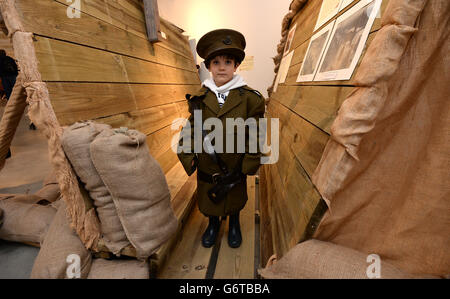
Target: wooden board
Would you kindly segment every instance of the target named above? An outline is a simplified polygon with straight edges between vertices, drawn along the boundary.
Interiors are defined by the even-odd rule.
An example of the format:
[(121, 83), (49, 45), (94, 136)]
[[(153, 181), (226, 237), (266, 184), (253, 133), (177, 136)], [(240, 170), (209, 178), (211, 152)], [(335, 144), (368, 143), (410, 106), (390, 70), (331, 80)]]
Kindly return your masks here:
[(44, 81), (108, 82), (127, 83), (185, 84), (200, 84), (200, 80), (197, 72), (188, 71), (125, 56), (111, 53), (100, 50), (56, 40), (40, 37), (36, 37), (34, 45), (36, 50), (36, 54), (39, 61), (39, 69)]
[[(302, 122), (296, 114), (274, 101), (269, 103), (268, 116), (277, 117), (285, 121), (280, 128), (281, 132), (280, 145), (280, 158), (277, 164), (264, 166), (263, 180), (270, 183), (266, 183), (266, 193), (261, 196), (261, 214), (262, 221), (261, 230), (262, 240), (261, 246), (263, 251), (261, 255), (263, 265), (273, 253), (280, 257), (302, 240), (311, 218), (320, 199), (320, 195), (315, 189), (303, 164), (310, 170), (315, 168), (322, 153), (324, 145), (328, 139), (328, 135), (315, 128), (310, 123), (303, 123), (302, 127), (298, 127)], [(308, 130), (316, 131), (320, 145), (318, 151), (298, 151), (290, 136), (295, 132), (302, 134), (308, 134)], [(314, 141), (304, 139), (303, 147), (307, 148), (311, 144), (315, 145)], [(310, 154), (304, 156), (305, 152)], [(271, 236), (271, 240), (266, 239)], [(310, 137), (315, 135), (311, 133)]]
[(150, 259), (151, 271), (151, 276), (156, 277), (161, 270), (175, 245), (178, 241), (183, 228), (189, 216), (196, 201), (195, 191), (197, 186), (196, 181), (196, 175), (191, 175), (172, 199), (171, 204), (178, 221), (178, 227), (176, 232), (171, 238), (158, 249), (156, 253), (152, 255)]
[[(116, 0), (107, 1), (97, 0), (84, 1), (81, 11), (117, 27), (127, 31), (129, 33), (140, 37), (143, 39), (147, 40), (145, 21), (145, 17), (142, 5), (131, 5), (130, 1)], [(161, 18), (160, 21), (161, 31), (165, 33), (167, 38), (160, 43), (158, 45), (186, 57), (192, 59), (192, 53), (187, 42), (188, 38), (182, 35), (183, 31), (178, 28), (166, 20)], [(58, 0), (59, 3), (67, 5), (64, 0)]]
[[(330, 136), (311, 124), (295, 113), (276, 101), (271, 101), (268, 106), (271, 117), (280, 119), (280, 141), (284, 146), (280, 145), (281, 150), (289, 148), (311, 177), (319, 162), (326, 144)], [(280, 159), (284, 156), (280, 151)]]
[(240, 214), (241, 233), (243, 238), (241, 246), (238, 248), (230, 248), (228, 245), (228, 222), (224, 223), (224, 233), (221, 240), (219, 252), (214, 275), (214, 279), (254, 279), (255, 259), (255, 187), (255, 176), (249, 176), (247, 179), (248, 201)]
[(259, 245), (260, 249), (259, 253), (260, 257), (260, 262), (258, 266), (260, 268), (264, 268), (266, 265), (269, 259), (274, 253), (273, 246), (273, 239), (271, 227), (271, 221), (268, 204), (270, 184), (268, 183), (266, 170), (270, 165), (262, 165), (259, 171), (259, 214), (260, 218), (259, 229), (260, 233), (259, 238)]
[[(166, 126), (155, 132), (147, 136), (147, 140), (146, 141), (149, 148), (152, 156), (157, 157), (161, 155), (171, 148), (171, 146), (175, 143), (177, 144), (179, 142), (174, 142), (180, 137), (178, 137), (181, 130), (176, 131), (172, 131), (171, 126)], [(178, 124), (182, 124), (183, 122), (179, 120)]]
[(182, 279), (186, 278), (195, 279), (201, 279), (205, 278), (207, 269), (212, 251), (212, 248), (204, 248), (201, 243), (201, 237), (208, 224), (208, 219), (200, 213), (197, 206), (195, 206), (185, 225), (177, 243), (170, 255), (165, 264), (158, 273), (157, 278), (164, 279)]
[[(27, 1), (17, 1), (17, 5), (23, 21), (25, 31), (32, 32), (41, 36), (54, 38), (111, 52), (129, 56), (166, 65), (173, 66), (192, 71), (196, 71), (194, 60), (190, 57), (184, 56), (167, 49), (167, 47), (163, 47), (149, 43), (147, 38), (131, 34), (126, 30), (94, 17), (83, 12), (80, 18), (69, 19), (66, 14), (67, 5), (53, 1), (41, 1), (37, 7), (33, 2)], [(84, 2), (81, 9), (85, 8)]]
[[(183, 104), (187, 105), (184, 95), (195, 91), (199, 88), (198, 85), (170, 85), (138, 84), (114, 83), (86, 83), (64, 82), (48, 82), (47, 85), (51, 100), (52, 105), (61, 125), (70, 125), (77, 121), (99, 118), (163, 105), (173, 103), (181, 108)], [(183, 112), (179, 112), (181, 116), (185, 112), (183, 107)]]
[(278, 102), (299, 115), (306, 120), (329, 134), (331, 126), (343, 101), (349, 96), (354, 89), (353, 87), (343, 86), (332, 86), (328, 87), (318, 86), (304, 86), (300, 87), (296, 86), (279, 86), (277, 92), (272, 94), (271, 99)]

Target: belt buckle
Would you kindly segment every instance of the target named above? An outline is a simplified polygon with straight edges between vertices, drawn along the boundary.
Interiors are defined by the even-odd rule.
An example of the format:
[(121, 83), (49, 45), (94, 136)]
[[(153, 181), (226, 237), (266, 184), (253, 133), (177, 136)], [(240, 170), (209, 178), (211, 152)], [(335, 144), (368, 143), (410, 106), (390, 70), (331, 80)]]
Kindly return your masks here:
[(220, 183), (219, 182), (220, 177), (220, 173), (214, 173), (212, 176), (212, 181), (216, 184)]

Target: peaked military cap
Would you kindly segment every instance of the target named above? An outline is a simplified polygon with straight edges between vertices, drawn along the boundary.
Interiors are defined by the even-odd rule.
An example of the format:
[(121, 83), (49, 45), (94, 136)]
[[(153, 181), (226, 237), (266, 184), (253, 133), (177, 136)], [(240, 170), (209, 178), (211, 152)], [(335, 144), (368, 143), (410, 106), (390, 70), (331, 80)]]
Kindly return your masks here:
[(245, 37), (239, 32), (234, 30), (228, 29), (219, 29), (210, 32), (204, 35), (199, 41), (197, 47), (197, 51), (200, 57), (206, 60), (215, 56), (223, 54), (233, 54), (237, 59), (239, 64), (244, 60), (245, 56), (245, 52), (246, 42)]

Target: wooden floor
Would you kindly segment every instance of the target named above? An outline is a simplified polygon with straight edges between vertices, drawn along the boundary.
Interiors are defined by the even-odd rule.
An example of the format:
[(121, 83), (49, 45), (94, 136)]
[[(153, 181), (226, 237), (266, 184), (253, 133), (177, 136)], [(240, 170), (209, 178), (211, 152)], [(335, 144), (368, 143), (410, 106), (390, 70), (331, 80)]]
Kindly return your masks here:
[(256, 278), (256, 272), (255, 265), (258, 265), (258, 247), (257, 226), (255, 225), (256, 213), (257, 195), (255, 182), (256, 176), (252, 176), (248, 178), (248, 193), (249, 199), (245, 207), (241, 212), (240, 217), (241, 228), (243, 239), (242, 245), (236, 249), (230, 248), (227, 243), (228, 225), (228, 219), (222, 221), (219, 235), (215, 245), (211, 248), (204, 248), (201, 244), (201, 237), (208, 224), (208, 219), (199, 212), (197, 205), (195, 205), (183, 229), (181, 236), (171, 252), (169, 257), (157, 274), (157, 278), (166, 279), (251, 279)]

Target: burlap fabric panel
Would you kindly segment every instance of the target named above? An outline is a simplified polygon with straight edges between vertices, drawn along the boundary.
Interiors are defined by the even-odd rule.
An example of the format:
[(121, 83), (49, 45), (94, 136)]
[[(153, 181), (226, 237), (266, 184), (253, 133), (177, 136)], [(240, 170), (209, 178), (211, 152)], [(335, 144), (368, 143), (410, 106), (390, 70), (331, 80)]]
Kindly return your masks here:
[(450, 65), (449, 20), (450, 2), (446, 0), (418, 0), (414, 1), (398, 0), (389, 3), (382, 21), (382, 26), (369, 48), (355, 77), (358, 88), (343, 104), (331, 129), (332, 136), (313, 178), (314, 183), (331, 208), (324, 218), (316, 233), (315, 238), (353, 249), (366, 254), (376, 253), (385, 261), (410, 274), (418, 276), (446, 276), (450, 271), (450, 172), (450, 103), (448, 99), (450, 92)]

